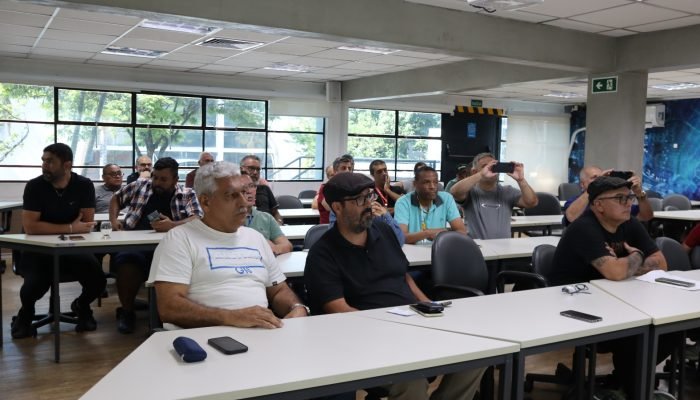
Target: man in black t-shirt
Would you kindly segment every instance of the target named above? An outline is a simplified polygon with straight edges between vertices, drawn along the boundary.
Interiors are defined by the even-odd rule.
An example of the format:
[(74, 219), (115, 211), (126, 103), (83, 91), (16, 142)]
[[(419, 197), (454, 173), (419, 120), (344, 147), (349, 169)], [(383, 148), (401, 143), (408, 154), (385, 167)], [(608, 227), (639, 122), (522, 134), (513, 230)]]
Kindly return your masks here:
[[(42, 175), (29, 181), (24, 189), (22, 221), (25, 233), (30, 234), (65, 235), (88, 233), (94, 228), (95, 194), (94, 186), (90, 180), (71, 171), (73, 159), (72, 149), (63, 143), (56, 143), (44, 148), (42, 158)], [(17, 339), (36, 335), (36, 330), (32, 325), (35, 302), (44, 296), (52, 284), (53, 278), (52, 272), (53, 256), (28, 252), (23, 252), (19, 266), (24, 282), (20, 291), (21, 308), (11, 327), (12, 338)], [(92, 255), (68, 255), (60, 257), (61, 273), (76, 277), (82, 286), (82, 293), (72, 302), (71, 308), (79, 318), (75, 329), (79, 332), (96, 330), (96, 324), (90, 305), (104, 290), (106, 283), (104, 274), (96, 258)]]
[(257, 188), (256, 195), (256, 202), (255, 206), (258, 211), (270, 213), (276, 220), (280, 224), (284, 223), (278, 209), (279, 205), (271, 189), (266, 185), (262, 183), (260, 178), (261, 164), (260, 158), (254, 155), (246, 155), (241, 161), (241, 171), (246, 173), (250, 176)]
[[(337, 216), (337, 222), (312, 247), (307, 258), (304, 275), (313, 312), (322, 313), (350, 312), (360, 310), (404, 305), (429, 300), (417, 286), (407, 271), (408, 262), (391, 228), (382, 221), (373, 221), (371, 204), (377, 198), (373, 190), (374, 182), (362, 174), (344, 173), (336, 175), (327, 182), (324, 188), (325, 199)], [(431, 399), (471, 400), (479, 386), (484, 369), (472, 369), (444, 376), (439, 388), (432, 394)], [(427, 391), (428, 385), (427, 380), (420, 379), (386, 386), (390, 399), (428, 399)]]
[[(623, 280), (656, 269), (667, 270), (667, 264), (663, 255), (639, 221), (631, 217), (631, 206), (635, 195), (631, 190), (632, 182), (610, 176), (600, 176), (588, 185), (589, 209), (569, 226), (558, 244), (552, 263), (551, 273), (546, 277), (550, 285), (561, 285), (585, 282), (596, 279)], [(636, 346), (633, 338), (624, 338), (601, 343), (599, 348), (613, 352), (614, 376), (626, 393), (631, 397), (635, 387), (635, 370)], [(657, 360), (663, 361), (672, 352), (674, 339), (668, 335), (660, 337), (657, 355)]]

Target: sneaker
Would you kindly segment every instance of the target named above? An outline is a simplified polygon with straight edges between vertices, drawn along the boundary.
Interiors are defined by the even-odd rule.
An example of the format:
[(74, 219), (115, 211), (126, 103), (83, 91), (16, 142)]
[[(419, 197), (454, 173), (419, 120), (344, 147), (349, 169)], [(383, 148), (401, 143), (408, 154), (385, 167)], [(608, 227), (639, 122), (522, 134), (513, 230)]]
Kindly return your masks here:
[(78, 299), (75, 299), (71, 305), (71, 310), (77, 315), (78, 322), (75, 328), (76, 332), (93, 331), (97, 329), (96, 321), (93, 316), (93, 313), (89, 306), (84, 307), (78, 304)]
[(667, 392), (657, 390), (657, 391), (654, 392), (652, 396), (652, 400), (676, 400), (676, 397)]
[(121, 307), (117, 308), (118, 331), (123, 334), (130, 334), (134, 332), (135, 328), (135, 314), (133, 310), (125, 310)]
[(32, 323), (34, 315), (34, 310), (29, 310), (25, 311), (23, 307), (18, 311), (18, 315), (12, 318), (11, 329), (11, 335), (13, 339), (18, 339), (37, 336), (37, 332), (36, 328), (32, 326)]

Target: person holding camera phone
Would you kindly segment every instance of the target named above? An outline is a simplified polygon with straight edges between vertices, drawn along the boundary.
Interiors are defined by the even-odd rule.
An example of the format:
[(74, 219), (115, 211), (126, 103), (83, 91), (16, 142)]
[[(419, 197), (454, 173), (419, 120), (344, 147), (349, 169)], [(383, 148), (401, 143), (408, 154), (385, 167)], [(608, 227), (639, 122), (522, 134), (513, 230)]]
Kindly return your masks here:
[[(480, 153), (474, 157), (472, 164), (472, 171), (470, 176), (454, 184), (450, 191), (457, 203), (462, 203), (465, 214), (465, 220), (469, 230), (469, 235), (476, 239), (486, 239), (511, 238), (511, 216), (513, 207), (528, 208), (534, 207), (539, 203), (535, 192), (525, 179), (524, 164), (516, 162), (499, 163), (492, 153)], [(498, 183), (498, 170), (500, 166), (505, 167), (503, 171), (517, 182), (519, 189), (509, 186), (505, 186)]]
[[(178, 185), (178, 163), (172, 157), (159, 158), (153, 167), (150, 179), (138, 179), (116, 192), (110, 203), (110, 221), (114, 230), (155, 230), (159, 232), (166, 232), (176, 226), (202, 216), (203, 212), (192, 189)], [(118, 331), (124, 334), (133, 333), (135, 328), (134, 302), (139, 290), (149, 273), (153, 251), (121, 252), (114, 255), (112, 264), (116, 270), (116, 281), (121, 307), (117, 309)], [(120, 222), (118, 216), (120, 210), (128, 205), (128, 210), (124, 218), (124, 223)]]
[[(327, 182), (324, 189), (325, 199), (337, 216), (337, 221), (315, 244), (310, 250), (306, 262), (304, 275), (309, 297), (309, 303), (314, 313), (336, 313), (413, 304), (422, 301), (429, 301), (426, 295), (421, 291), (407, 272), (408, 262), (392, 229), (383, 221), (372, 218), (372, 205), (377, 196), (374, 190), (375, 183), (368, 176), (349, 172), (336, 175)], [(429, 397), (427, 393), (428, 383), (425, 378), (385, 386), (391, 400), (417, 400), (428, 399), (471, 400), (479, 386), (484, 369), (478, 368), (445, 375), (437, 390)]]
[(588, 185), (599, 176), (616, 176), (632, 183), (631, 189), (635, 195), (638, 203), (632, 205), (631, 214), (641, 221), (650, 221), (653, 217), (653, 210), (647, 198), (646, 192), (642, 188), (641, 178), (632, 171), (616, 171), (609, 169), (604, 171), (600, 168), (596, 166), (587, 166), (582, 169), (579, 175), (581, 190), (580, 194), (567, 200), (563, 208), (564, 216), (561, 223), (566, 227), (583, 214), (583, 212), (589, 208), (589, 200), (587, 192)]

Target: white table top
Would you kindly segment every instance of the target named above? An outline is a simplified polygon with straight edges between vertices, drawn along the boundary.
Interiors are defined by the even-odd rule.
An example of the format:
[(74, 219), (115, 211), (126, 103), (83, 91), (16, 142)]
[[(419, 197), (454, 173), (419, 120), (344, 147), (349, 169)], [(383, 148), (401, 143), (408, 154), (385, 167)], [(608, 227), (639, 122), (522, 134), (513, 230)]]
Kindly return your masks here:
[(291, 219), (296, 218), (320, 218), (318, 210), (307, 208), (302, 208), (300, 209), (279, 209), (280, 216), (284, 219), (291, 218)]
[[(283, 328), (270, 330), (217, 327), (182, 330), (155, 333), (88, 391), (81, 399), (146, 399), (221, 398), (234, 399), (272, 394), (416, 370), (518, 352), (516, 344), (465, 335), (413, 327), (358, 317), (351, 313), (345, 313), (285, 320)], [(179, 361), (173, 351), (172, 342), (177, 336), (186, 336), (195, 340), (208, 354), (207, 359), (199, 363), (186, 364)], [(207, 338), (230, 336), (249, 347), (249, 352), (233, 355), (224, 355), (207, 345)], [(431, 344), (417, 346), (416, 342)]]
[[(700, 291), (687, 291), (664, 285), (646, 282), (632, 278), (624, 281), (612, 281), (604, 279), (595, 280), (590, 283), (604, 290), (621, 300), (650, 316), (654, 325), (659, 325), (691, 319), (700, 318)], [(696, 279), (700, 279), (700, 272), (690, 271), (686, 272), (676, 271), (668, 271), (672, 274), (684, 275)]]
[(676, 210), (672, 211), (654, 211), (654, 218), (659, 218), (673, 220), (696, 221), (700, 221), (700, 210)]
[[(459, 333), (471, 334), (519, 343), (522, 348), (527, 348), (647, 325), (651, 322), (648, 316), (595, 286), (589, 285), (591, 294), (583, 294), (569, 295), (561, 291), (561, 286), (453, 300), (452, 306), (446, 308), (442, 317), (425, 317), (418, 315), (405, 317), (389, 313), (384, 309), (363, 311), (358, 314), (367, 317)], [(561, 316), (560, 311), (574, 310), (603, 317), (601, 322), (590, 323)]]
[(0, 211), (4, 211), (18, 208), (22, 208), (23, 202), (19, 201), (0, 201)]
[(562, 221), (562, 215), (538, 215), (536, 216), (513, 216), (511, 219), (511, 228), (533, 227), (540, 226), (561, 225)]
[(690, 200), (691, 204), (691, 207), (700, 207), (700, 201), (698, 200)]
[(290, 240), (303, 240), (308, 230), (315, 225), (311, 225), (307, 224), (308, 225), (284, 225), (280, 226), (281, 229), (286, 238)]
[(480, 247), (486, 261), (504, 259), (530, 257), (537, 246), (543, 244), (549, 244), (557, 247), (560, 237), (557, 236), (543, 236), (539, 237), (510, 238), (500, 239), (474, 240)]
[(302, 205), (310, 207), (313, 201), (313, 199), (311, 198), (306, 198), (302, 199), (299, 199), (302, 204)]
[(294, 251), (282, 254), (276, 257), (279, 266), (281, 271), (287, 278), (296, 277), (303, 277), (307, 255), (308, 255), (308, 251)]
[(137, 244), (158, 244), (165, 234), (153, 231), (113, 231), (108, 239), (103, 239), (101, 232), (93, 232), (86, 234), (65, 235), (66, 237), (77, 236), (85, 238), (84, 240), (61, 240), (58, 235), (38, 235), (16, 234), (0, 235), (0, 242), (18, 243), (43, 247), (57, 248), (62, 247), (85, 247), (102, 246), (107, 244), (112, 245), (126, 246)]

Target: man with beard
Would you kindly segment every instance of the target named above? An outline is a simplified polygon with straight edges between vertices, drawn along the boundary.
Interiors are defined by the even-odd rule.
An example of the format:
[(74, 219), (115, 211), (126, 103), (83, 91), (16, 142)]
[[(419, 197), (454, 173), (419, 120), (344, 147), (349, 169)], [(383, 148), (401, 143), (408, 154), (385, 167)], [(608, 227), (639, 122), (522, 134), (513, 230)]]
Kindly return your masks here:
[(150, 178), (151, 174), (152, 166), (153, 166), (152, 161), (150, 157), (146, 155), (139, 156), (137, 159), (136, 171), (131, 174), (127, 177), (127, 185), (141, 178)]
[(257, 188), (250, 177), (246, 173), (242, 173), (240, 179), (244, 188), (244, 194), (247, 204), (247, 213), (245, 226), (253, 229), (260, 233), (268, 242), (275, 256), (286, 253), (291, 252), (293, 248), (292, 244), (284, 235), (278, 224), (270, 214), (258, 211), (255, 206)]
[(169, 231), (156, 249), (150, 279), (154, 284), (158, 299), (158, 309), (161, 320), (184, 328), (214, 326), (260, 327), (269, 329), (282, 327), (281, 318), (303, 317), (308, 315), (308, 310), (289, 287), (264, 237), (254, 230), (244, 226), (247, 214), (246, 190), (237, 165), (223, 161), (211, 163), (201, 167), (196, 175), (194, 186), (200, 203), (204, 211), (204, 216)]
[(123, 174), (119, 166), (115, 164), (108, 164), (103, 167), (102, 177), (104, 184), (95, 188), (96, 198), (96, 213), (108, 213), (111, 200), (115, 192), (122, 188)]
[[(335, 176), (326, 183), (325, 190), (326, 199), (337, 216), (337, 221), (333, 228), (329, 229), (309, 251), (304, 272), (311, 306), (315, 313), (351, 312), (361, 310), (405, 305), (429, 300), (407, 273), (408, 261), (390, 227), (381, 221), (373, 220), (371, 204), (377, 198), (373, 190), (374, 182), (363, 174), (343, 173)], [(429, 397), (433, 399), (471, 400), (479, 386), (484, 369), (472, 369), (443, 376), (440, 387)], [(412, 400), (428, 399), (428, 383), (424, 378), (412, 381), (386, 385), (390, 399)]]
[(404, 192), (402, 188), (398, 186), (391, 186), (387, 166), (385, 162), (381, 160), (375, 160), (370, 163), (369, 168), (370, 175), (371, 175), (375, 182), (375, 193), (377, 193), (378, 200), (380, 204), (392, 211), (396, 203), (402, 196)]
[[(110, 204), (110, 220), (114, 230), (149, 230), (154, 229), (159, 232), (166, 232), (175, 227), (198, 217), (203, 214), (193, 190), (189, 188), (184, 188), (177, 184), (179, 164), (169, 156), (158, 160), (154, 166), (151, 179), (140, 179), (126, 186), (114, 195)], [(118, 322), (118, 331), (125, 334), (133, 333), (135, 325), (134, 303), (137, 293), (148, 275), (153, 252), (120, 252), (115, 255), (113, 265), (117, 272), (116, 281), (119, 298), (122, 306), (117, 309)], [(129, 205), (129, 210), (125, 216), (123, 225), (118, 219), (119, 210)]]
[[(90, 180), (71, 171), (73, 159), (72, 149), (63, 143), (56, 143), (46, 147), (43, 151), (42, 160), (42, 175), (29, 181), (24, 189), (22, 221), (25, 233), (53, 235), (89, 233), (94, 228), (95, 196), (94, 186)], [(47, 292), (53, 280), (52, 272), (53, 256), (28, 252), (24, 252), (19, 266), (24, 282), (20, 291), (21, 308), (11, 327), (12, 338), (18, 339), (36, 335), (36, 330), (32, 325), (35, 302)], [(71, 307), (78, 317), (77, 332), (96, 330), (96, 322), (89, 304), (104, 291), (106, 283), (103, 271), (94, 255), (66, 255), (60, 257), (61, 273), (67, 273), (77, 278), (83, 288), (80, 296), (72, 302)]]
[(426, 166), (419, 169), (416, 174), (414, 183), (415, 191), (399, 199), (396, 205), (394, 216), (406, 238), (406, 243), (412, 244), (422, 240), (434, 240), (437, 234), (446, 230), (446, 226), (449, 222), (451, 230), (466, 234), (465, 226), (453, 197), (448, 193), (438, 190), (438, 183), (437, 172), (431, 167)]

